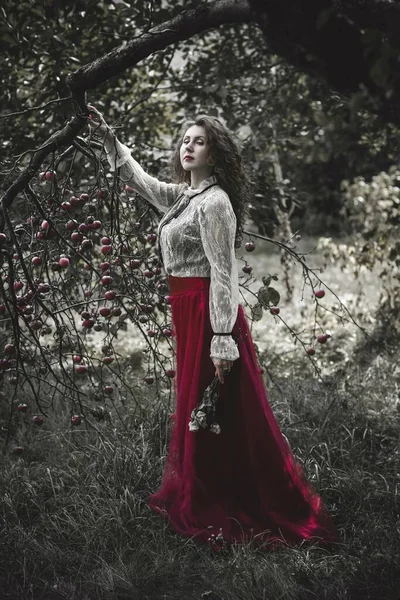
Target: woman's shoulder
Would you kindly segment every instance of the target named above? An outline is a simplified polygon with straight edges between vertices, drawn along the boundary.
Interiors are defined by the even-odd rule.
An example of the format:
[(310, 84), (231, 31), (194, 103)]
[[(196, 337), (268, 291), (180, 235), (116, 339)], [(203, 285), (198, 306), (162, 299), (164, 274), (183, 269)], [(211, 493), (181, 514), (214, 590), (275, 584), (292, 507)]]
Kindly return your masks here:
[(200, 203), (200, 209), (202, 213), (212, 216), (220, 216), (222, 213), (230, 215), (235, 220), (235, 215), (229, 196), (225, 190), (217, 184), (209, 188), (206, 192), (205, 196)]
[(202, 206), (210, 206), (211, 204), (216, 205), (223, 207), (224, 206), (229, 207), (227, 206), (232, 206), (228, 195), (222, 187), (217, 183), (211, 187), (207, 190), (202, 202)]

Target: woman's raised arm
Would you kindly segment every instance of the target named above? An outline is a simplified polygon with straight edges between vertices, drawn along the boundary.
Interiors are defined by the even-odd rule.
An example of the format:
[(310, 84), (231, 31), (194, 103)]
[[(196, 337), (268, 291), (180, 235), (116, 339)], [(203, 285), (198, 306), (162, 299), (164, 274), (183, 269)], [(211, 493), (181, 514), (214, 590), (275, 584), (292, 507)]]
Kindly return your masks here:
[(187, 184), (176, 184), (163, 182), (148, 174), (132, 156), (128, 147), (119, 141), (105, 121), (102, 115), (90, 105), (91, 117), (88, 122), (93, 133), (101, 136), (104, 144), (108, 161), (112, 170), (120, 169), (120, 177), (123, 182), (133, 187), (141, 196), (158, 209), (161, 213), (165, 213), (174, 202), (179, 194), (187, 187)]

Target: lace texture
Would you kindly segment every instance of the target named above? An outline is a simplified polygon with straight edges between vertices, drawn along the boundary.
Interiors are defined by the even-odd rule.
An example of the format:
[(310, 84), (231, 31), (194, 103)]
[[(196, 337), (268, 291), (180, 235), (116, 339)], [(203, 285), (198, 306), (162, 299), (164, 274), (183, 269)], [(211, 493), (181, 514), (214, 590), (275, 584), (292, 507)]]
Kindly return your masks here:
[[(170, 212), (178, 209), (181, 203), (190, 199), (188, 206), (176, 217), (162, 227), (159, 242), (161, 247), (166, 274), (178, 277), (210, 277), (210, 320), (213, 332), (230, 333), (233, 329), (237, 317), (239, 302), (239, 283), (234, 244), (236, 229), (236, 217), (227, 194), (219, 185), (204, 189), (216, 182), (215, 175), (205, 179), (197, 189), (192, 189), (186, 184), (175, 184), (162, 182), (148, 174), (131, 155), (129, 148), (115, 138), (106, 141), (106, 151), (108, 160), (112, 170), (119, 168), (121, 179), (132, 187), (147, 201), (158, 209), (162, 214), (159, 226), (170, 216)], [(239, 352), (235, 340), (230, 336), (222, 336), (214, 335), (211, 342), (210, 355), (211, 359), (221, 359), (233, 361), (239, 358)]]

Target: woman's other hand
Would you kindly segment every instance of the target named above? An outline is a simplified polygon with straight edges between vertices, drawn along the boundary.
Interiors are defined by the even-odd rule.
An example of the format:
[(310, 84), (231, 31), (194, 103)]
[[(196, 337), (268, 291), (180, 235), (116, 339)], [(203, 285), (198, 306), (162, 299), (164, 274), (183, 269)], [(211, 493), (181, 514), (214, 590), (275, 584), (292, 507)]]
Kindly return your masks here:
[[(233, 363), (233, 361), (226, 360), (220, 359), (215, 359), (214, 358), (213, 363), (216, 369), (215, 374), (217, 377), (218, 375), (219, 380), (223, 385), (224, 381), (224, 372), (222, 371), (226, 370), (230, 371), (232, 367)], [(229, 373), (225, 373), (225, 375), (229, 375)]]

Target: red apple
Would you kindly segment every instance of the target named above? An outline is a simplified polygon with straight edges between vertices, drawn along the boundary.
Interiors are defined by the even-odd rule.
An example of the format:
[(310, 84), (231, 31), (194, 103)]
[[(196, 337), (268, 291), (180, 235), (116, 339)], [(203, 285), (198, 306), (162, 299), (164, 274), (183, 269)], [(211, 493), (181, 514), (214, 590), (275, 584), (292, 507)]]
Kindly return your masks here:
[(37, 288), (37, 291), (40, 293), (46, 293), (50, 291), (50, 287), (49, 284), (45, 283), (40, 283)]
[(111, 263), (107, 261), (100, 263), (100, 270), (105, 271), (109, 269), (111, 265)]
[(246, 274), (250, 274), (254, 268), (249, 265), (246, 265), (242, 267), (242, 271), (246, 273)]
[(45, 180), (50, 181), (54, 180), (56, 177), (56, 173), (53, 171), (50, 170), (45, 172), (44, 177)]
[(114, 300), (116, 296), (116, 292), (113, 290), (107, 290), (104, 295), (106, 300)]
[(154, 381), (154, 377), (150, 376), (147, 376), (143, 378), (143, 381), (148, 384), (152, 384)]
[(315, 354), (316, 352), (314, 348), (310, 347), (311, 348), (307, 348), (306, 353), (310, 356), (316, 355)]
[(73, 355), (73, 362), (77, 364), (81, 363), (82, 359), (83, 358), (79, 355)]
[(154, 337), (158, 334), (157, 333), (156, 331), (152, 329), (148, 329), (147, 332), (146, 332), (149, 337)]
[(84, 319), (82, 322), (82, 326), (88, 329), (90, 329), (94, 326), (95, 322), (93, 319)]
[(43, 424), (44, 420), (43, 416), (39, 415), (35, 415), (33, 416), (32, 417), (32, 422), (37, 425), (40, 426)]
[(25, 413), (28, 409), (28, 405), (24, 403), (21, 403), (17, 405), (17, 411)]
[(112, 243), (111, 239), (109, 237), (105, 236), (103, 236), (100, 241), (102, 245), (111, 245)]
[(86, 223), (82, 223), (78, 225), (78, 230), (79, 232), (84, 234), (88, 232), (89, 231), (89, 227)]
[(154, 276), (154, 272), (148, 269), (147, 269), (142, 273), (148, 278), (152, 278)]
[(70, 263), (69, 259), (66, 257), (61, 257), (58, 262), (61, 268), (68, 268), (68, 267)]
[(102, 222), (98, 220), (94, 220), (93, 222), (89, 224), (89, 228), (92, 230), (99, 230), (102, 226)]
[(87, 298), (92, 296), (93, 295), (93, 291), (89, 289), (84, 291), (84, 297), (86, 297)]
[(104, 286), (108, 286), (112, 284), (113, 278), (110, 276), (106, 275), (101, 278), (101, 284)]
[(71, 234), (70, 238), (72, 241), (77, 242), (81, 242), (83, 239), (83, 235), (77, 231), (75, 231)]
[[(81, 243), (80, 248), (82, 250), (87, 250), (93, 247), (93, 241), (87, 238), (84, 238)], [(90, 265), (88, 267), (84, 267), (89, 269), (91, 268)], [(87, 265), (87, 263), (84, 264)]]
[(152, 244), (154, 244), (157, 239), (157, 234), (153, 233), (149, 233), (146, 237), (146, 241)]
[(115, 359), (111, 356), (105, 356), (104, 358), (103, 356), (102, 362), (107, 365), (111, 364), (114, 360)]
[(254, 243), (250, 241), (245, 244), (245, 247), (246, 251), (250, 252), (254, 251), (255, 247), (255, 245)]
[(10, 343), (8, 344), (6, 344), (4, 348), (4, 353), (9, 354), (14, 354), (15, 352), (15, 345)]
[(278, 315), (280, 312), (280, 308), (276, 306), (272, 306), (270, 309), (270, 313), (274, 315)]
[(162, 334), (166, 337), (170, 337), (172, 336), (172, 332), (169, 328), (166, 328), (162, 329)]
[(111, 253), (112, 251), (112, 246), (110, 245), (103, 245), (101, 248), (101, 250), (102, 254), (106, 255)]
[(73, 415), (71, 418), (71, 424), (75, 426), (79, 425), (81, 422), (81, 416), (79, 415)]
[(78, 226), (78, 222), (75, 220), (69, 220), (66, 224), (66, 228), (69, 230), (73, 230), (77, 229)]
[(31, 261), (33, 266), (40, 266), (42, 263), (42, 258), (38, 256), (34, 256)]
[(330, 336), (327, 334), (321, 334), (317, 336), (317, 341), (322, 344), (326, 343), (328, 339)]
[(315, 291), (315, 297), (320, 299), (324, 297), (325, 295), (325, 291), (322, 289), (320, 289)]
[(111, 309), (107, 307), (103, 307), (99, 309), (99, 314), (104, 317), (109, 317), (111, 314)]
[(112, 316), (120, 316), (122, 313), (121, 308), (119, 307), (113, 307), (111, 311)]
[(63, 201), (61, 204), (61, 208), (66, 211), (68, 212), (68, 211), (72, 210), (72, 204), (68, 201)]
[(79, 198), (74, 195), (70, 197), (70, 202), (73, 207), (75, 207), (79, 206), (80, 202)]
[(18, 291), (22, 289), (24, 284), (23, 283), (22, 281), (18, 280), (16, 282), (15, 280), (13, 287), (15, 291)]
[(137, 259), (133, 259), (131, 260), (130, 260), (129, 264), (132, 269), (136, 269), (140, 267), (141, 263), (141, 260)]
[(173, 378), (175, 375), (175, 370), (171, 369), (167, 369), (169, 370), (166, 370), (166, 375), (171, 378)]
[(75, 366), (75, 372), (80, 375), (86, 374), (88, 371), (88, 366), (83, 364), (82, 364)]
[(87, 193), (82, 193), (81, 195), (80, 193), (79, 199), (81, 203), (84, 203), (88, 201), (90, 197), (89, 196)]

